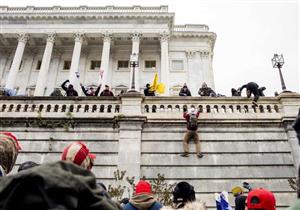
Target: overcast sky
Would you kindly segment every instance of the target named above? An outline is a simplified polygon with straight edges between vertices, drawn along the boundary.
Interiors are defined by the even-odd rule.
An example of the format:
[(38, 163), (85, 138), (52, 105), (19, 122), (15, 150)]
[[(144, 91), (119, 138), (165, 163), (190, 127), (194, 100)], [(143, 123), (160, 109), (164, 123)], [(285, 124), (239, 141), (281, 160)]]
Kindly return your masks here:
[(81, 5), (96, 6), (104, 6), (108, 5), (123, 6), (139, 5), (146, 6), (150, 6), (169, 5), (169, 12), (175, 12), (175, 24), (207, 24), (211, 30), (217, 34), (217, 40), (215, 45), (213, 66), (215, 78), (216, 91), (223, 94), (230, 95), (230, 91), (231, 87), (238, 87), (250, 81), (255, 81), (261, 86), (267, 86), (266, 94), (272, 96), (275, 90), (281, 92), (281, 87), (278, 70), (272, 68), (271, 59), (274, 53), (283, 54), (285, 59), (285, 63), (283, 67), (283, 75), (286, 83), (287, 89), (299, 92), (300, 75), (299, 70), (299, 5), (298, 0), (192, 0), (62, 0), (10, 0), (0, 0), (0, 5), (17, 6), (24, 6), (28, 5), (39, 6), (51, 6), (55, 5), (68, 6), (77, 6)]

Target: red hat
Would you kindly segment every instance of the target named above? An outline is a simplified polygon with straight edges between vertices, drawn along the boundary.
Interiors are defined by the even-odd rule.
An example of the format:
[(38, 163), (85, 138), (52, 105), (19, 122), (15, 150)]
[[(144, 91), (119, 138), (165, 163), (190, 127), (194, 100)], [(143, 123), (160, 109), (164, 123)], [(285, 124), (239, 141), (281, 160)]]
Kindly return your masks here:
[(272, 210), (276, 210), (276, 201), (273, 193), (265, 189), (261, 188), (259, 189), (255, 189), (250, 192), (247, 197), (247, 205), (248, 209), (255, 209)]
[(89, 150), (83, 142), (78, 141), (71, 144), (67, 147), (63, 151), (61, 159), (64, 160), (72, 162), (86, 169), (91, 169), (93, 165), (94, 160), (96, 157), (95, 155), (89, 152)]
[(13, 134), (9, 132), (0, 132), (0, 165), (6, 174), (8, 174), (12, 169), (15, 163), (20, 149), (21, 149), (17, 139), (14, 134)]
[(145, 193), (152, 193), (151, 186), (149, 182), (142, 180), (141, 180), (136, 184), (135, 188), (135, 192), (136, 194)]

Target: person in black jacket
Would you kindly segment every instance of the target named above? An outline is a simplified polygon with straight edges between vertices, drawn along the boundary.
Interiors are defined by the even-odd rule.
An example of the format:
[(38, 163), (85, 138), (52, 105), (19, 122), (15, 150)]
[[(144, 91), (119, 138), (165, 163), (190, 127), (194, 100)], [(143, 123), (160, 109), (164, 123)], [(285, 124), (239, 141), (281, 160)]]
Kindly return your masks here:
[(238, 187), (235, 187), (231, 190), (233, 195), (235, 198), (235, 210), (245, 210), (245, 202), (247, 198), (248, 197), (243, 194), (244, 193), (241, 187), (237, 186)]
[(85, 90), (87, 89), (82, 85), (84, 84), (80, 83), (81, 88), (83, 92), (86, 96), (98, 96), (101, 86), (101, 83), (97, 88), (95, 92), (93, 87), (88, 88), (90, 89), (89, 90)]
[(241, 93), (244, 88), (246, 88), (247, 99), (248, 98), (250, 98), (252, 94), (254, 95), (253, 104), (257, 106), (257, 103), (256, 103), (260, 96), (260, 93), (258, 84), (254, 82), (250, 82), (246, 84), (239, 88), (238, 91), (239, 92)]
[(114, 93), (113, 95), (112, 90), (111, 92), (108, 85), (105, 85), (105, 89), (101, 92), (100, 96), (114, 96)]
[(144, 95), (147, 96), (155, 96), (155, 92), (150, 90), (151, 89), (150, 84), (146, 84), (146, 88), (144, 90)]
[(76, 90), (74, 88), (72, 84), (69, 84), (67, 88), (66, 85), (67, 82), (68, 84), (69, 80), (68, 80), (67, 80), (63, 82), (61, 86), (63, 90), (67, 91), (66, 92), (66, 95), (69, 96), (78, 96), (78, 94)]
[(191, 93), (186, 84), (185, 82), (179, 93), (179, 96), (191, 96)]

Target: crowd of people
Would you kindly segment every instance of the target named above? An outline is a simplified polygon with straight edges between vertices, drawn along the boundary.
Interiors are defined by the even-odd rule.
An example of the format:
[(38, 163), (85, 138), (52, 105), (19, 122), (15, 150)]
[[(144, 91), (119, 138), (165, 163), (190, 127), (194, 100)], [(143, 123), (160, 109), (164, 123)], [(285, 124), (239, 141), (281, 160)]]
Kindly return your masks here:
[[(43, 210), (65, 210), (73, 209), (90, 210), (94, 209), (117, 210), (168, 210), (172, 209), (193, 210), (206, 210), (205, 202), (197, 201), (194, 188), (190, 183), (183, 181), (179, 182), (172, 191), (173, 201), (173, 207), (165, 206), (156, 199), (155, 194), (149, 181), (145, 180), (141, 180), (136, 183), (132, 198), (119, 201), (112, 200), (104, 184), (97, 182), (95, 177), (91, 171), (94, 165), (96, 155), (91, 153), (87, 146), (81, 141), (74, 142), (67, 146), (62, 152), (61, 159), (56, 162), (40, 165), (32, 161), (27, 161), (19, 165), (17, 174), (7, 175), (12, 171), (18, 155), (22, 148), (17, 138), (13, 133), (7, 132), (0, 132), (0, 210), (14, 210), (18, 209)], [(235, 210), (276, 210), (276, 200), (274, 195), (271, 191), (262, 188), (252, 189), (248, 183), (244, 182), (243, 187), (237, 186), (230, 191), (235, 198)], [(215, 193), (216, 210), (230, 210), (232, 209), (228, 200), (228, 192)], [(293, 125), (300, 143), (300, 109), (298, 116)], [(289, 210), (300, 210), (300, 190), (298, 185), (298, 200)], [(195, 131), (196, 125), (190, 124), (188, 130)], [(196, 144), (198, 158), (201, 154), (199, 145)], [(184, 145), (185, 152), (184, 155), (188, 155), (188, 148)], [(244, 192), (243, 188), (248, 190), (247, 196)], [(196, 120), (198, 113), (194, 113)], [(198, 135), (196, 134), (186, 134), (189, 135)]]

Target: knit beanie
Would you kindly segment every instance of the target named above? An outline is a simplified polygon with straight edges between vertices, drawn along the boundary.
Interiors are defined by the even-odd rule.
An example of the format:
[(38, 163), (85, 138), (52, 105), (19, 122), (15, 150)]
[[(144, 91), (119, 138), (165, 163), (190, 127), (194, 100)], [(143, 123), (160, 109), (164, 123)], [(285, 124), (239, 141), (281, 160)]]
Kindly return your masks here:
[(0, 165), (6, 175), (7, 174), (11, 171), (14, 165), (18, 155), (20, 148), (17, 138), (11, 133), (9, 132), (0, 132)]
[(174, 203), (178, 203), (183, 202), (183, 203), (188, 202), (192, 202), (196, 200), (195, 195), (194, 187), (188, 183), (186, 182), (179, 182), (176, 186), (173, 192), (173, 201)]
[(64, 149), (61, 159), (67, 161), (73, 162), (73, 163), (78, 165), (86, 169), (90, 170), (92, 167), (94, 163), (94, 159), (97, 157), (95, 155), (90, 153), (89, 150), (83, 142), (78, 141), (71, 144)]
[(146, 193), (152, 193), (151, 186), (149, 182), (142, 180), (141, 180), (136, 184), (135, 189), (135, 194)]

